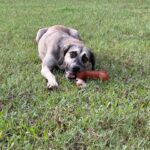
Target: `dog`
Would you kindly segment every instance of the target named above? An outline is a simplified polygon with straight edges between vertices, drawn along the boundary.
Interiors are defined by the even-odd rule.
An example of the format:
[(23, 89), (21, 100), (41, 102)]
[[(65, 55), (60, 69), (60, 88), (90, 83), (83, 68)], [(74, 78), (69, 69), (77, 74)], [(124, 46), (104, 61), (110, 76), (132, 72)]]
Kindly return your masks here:
[(38, 44), (38, 48), (39, 56), (42, 62), (42, 67), (41, 72), (42, 76), (46, 78), (47, 80), (47, 87), (50, 89), (57, 88), (58, 86), (55, 75), (53, 74), (53, 70), (54, 68), (58, 68), (65, 71), (67, 79), (74, 79), (77, 72), (85, 70), (94, 70), (95, 64), (95, 58), (93, 53), (90, 48), (86, 47), (81, 39), (79, 32), (75, 29), (61, 25), (55, 25), (50, 27), (46, 28), (39, 29), (36, 36), (36, 41)]

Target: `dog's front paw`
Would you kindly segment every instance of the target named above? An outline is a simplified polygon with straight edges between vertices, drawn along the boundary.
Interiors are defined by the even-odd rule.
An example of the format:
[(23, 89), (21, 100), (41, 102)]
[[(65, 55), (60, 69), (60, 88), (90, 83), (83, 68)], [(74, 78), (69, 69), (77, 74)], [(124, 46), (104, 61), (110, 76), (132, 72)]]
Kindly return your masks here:
[(54, 81), (47, 82), (47, 88), (51, 90), (54, 89), (58, 88), (58, 83), (57, 82), (53, 80)]

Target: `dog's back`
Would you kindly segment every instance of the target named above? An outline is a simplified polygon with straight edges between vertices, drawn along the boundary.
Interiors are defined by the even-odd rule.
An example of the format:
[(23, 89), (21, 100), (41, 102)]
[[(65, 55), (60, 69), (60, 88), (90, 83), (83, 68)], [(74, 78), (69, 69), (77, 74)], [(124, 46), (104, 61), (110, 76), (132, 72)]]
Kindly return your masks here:
[(38, 44), (41, 38), (47, 31), (52, 32), (63, 32), (77, 39), (81, 40), (80, 36), (77, 30), (73, 29), (74, 28), (69, 28), (62, 25), (54, 25), (56, 26), (52, 26), (48, 28), (43, 28), (38, 30), (36, 37), (36, 41)]

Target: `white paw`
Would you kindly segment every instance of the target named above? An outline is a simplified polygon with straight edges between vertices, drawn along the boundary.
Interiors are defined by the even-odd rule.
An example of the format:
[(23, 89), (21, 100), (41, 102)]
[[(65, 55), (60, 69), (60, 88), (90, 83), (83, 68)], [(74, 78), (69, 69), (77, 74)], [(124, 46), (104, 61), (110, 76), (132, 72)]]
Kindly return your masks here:
[(85, 88), (86, 86), (86, 84), (84, 80), (77, 78), (76, 81), (76, 85), (80, 88)]
[(58, 87), (58, 82), (57, 84), (56, 80), (50, 80), (52, 81), (48, 81), (47, 85), (48, 89), (53, 89)]

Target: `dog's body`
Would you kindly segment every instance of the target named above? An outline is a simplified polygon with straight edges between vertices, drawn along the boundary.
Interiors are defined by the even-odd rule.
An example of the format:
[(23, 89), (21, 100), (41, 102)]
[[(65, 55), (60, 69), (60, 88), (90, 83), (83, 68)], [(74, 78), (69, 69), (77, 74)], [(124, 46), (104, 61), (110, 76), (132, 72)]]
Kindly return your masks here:
[(55, 77), (52, 72), (52, 70), (56, 67), (66, 71), (67, 77), (69, 78), (73, 78), (75, 77), (75, 73), (79, 71), (86, 70), (89, 68), (90, 64), (92, 65), (92, 69), (94, 69), (95, 61), (93, 53), (89, 49), (85, 47), (83, 41), (82, 42), (79, 34), (77, 30), (60, 25), (56, 25), (51, 27), (47, 28), (40, 29), (37, 33), (36, 40), (38, 44), (38, 46), (39, 56), (42, 61), (42, 65), (41, 74), (48, 80), (47, 84), (48, 88), (53, 88), (58, 86), (58, 84)]

